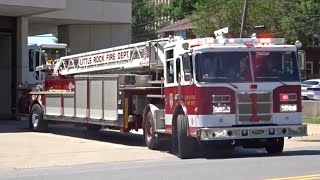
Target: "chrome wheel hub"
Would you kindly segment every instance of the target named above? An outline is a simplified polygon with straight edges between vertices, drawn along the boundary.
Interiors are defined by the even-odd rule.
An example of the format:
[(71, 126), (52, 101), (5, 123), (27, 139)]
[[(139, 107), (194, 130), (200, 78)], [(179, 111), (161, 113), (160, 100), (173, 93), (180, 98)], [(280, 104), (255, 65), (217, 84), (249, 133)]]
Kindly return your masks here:
[(39, 116), (36, 114), (32, 114), (32, 123), (34, 127), (37, 127), (39, 122)]

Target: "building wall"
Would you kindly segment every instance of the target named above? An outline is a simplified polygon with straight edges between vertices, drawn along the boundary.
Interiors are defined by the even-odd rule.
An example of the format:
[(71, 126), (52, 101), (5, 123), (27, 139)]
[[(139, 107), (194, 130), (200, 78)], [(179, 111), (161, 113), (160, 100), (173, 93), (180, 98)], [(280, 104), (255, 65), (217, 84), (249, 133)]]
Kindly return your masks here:
[(307, 47), (306, 49), (305, 47), (306, 57), (306, 63), (307, 61), (306, 69), (307, 67), (306, 76), (307, 76), (306, 79), (319, 78), (320, 78), (320, 47)]
[[(0, 119), (9, 117), (13, 115), (16, 108), (17, 86), (20, 82), (25, 82), (26, 78), (25, 74), (28, 70), (28, 44), (27, 39), (30, 34), (34, 35), (37, 34), (52, 33), (59, 32), (59, 41), (68, 43), (73, 53), (83, 52), (131, 43), (132, 0), (0, 0), (0, 45), (1, 49), (0, 54), (1, 59), (0, 64), (0, 79), (4, 87), (0, 89), (2, 97), (0, 104)], [(12, 35), (10, 36), (4, 36), (4, 32)]]
[(33, 7), (53, 9), (62, 9), (66, 8), (66, 0), (1, 0), (0, 3), (0, 5), (17, 6)]
[(69, 45), (71, 49), (71, 54), (81, 53), (89, 51), (103, 49), (116, 46), (127, 44), (131, 42), (131, 25), (127, 24), (110, 24), (106, 25), (72, 25), (60, 26), (58, 30), (58, 38), (60, 43), (65, 43)]
[(12, 95), (11, 90), (12, 92), (12, 40), (12, 36), (10, 35), (0, 35), (0, 42), (1, 50), (0, 71), (0, 82), (2, 82), (2, 86), (0, 89), (1, 98), (0, 105), (0, 118), (9, 118), (11, 117), (12, 103), (11, 99)]
[(132, 7), (131, 0), (73, 0), (67, 0), (66, 9), (48, 13), (40, 14), (33, 17), (52, 19), (55, 19), (59, 21), (64, 20), (74, 20), (83, 21), (83, 22), (72, 23), (77, 24), (84, 23), (85, 21), (89, 21), (92, 23), (131, 23), (132, 19), (132, 13), (131, 11)]
[(0, 54), (0, 79), (2, 86), (0, 89), (1, 98), (0, 105), (0, 119), (10, 119), (15, 105), (13, 100), (15, 96), (15, 88), (14, 83), (11, 83), (16, 80), (14, 74), (15, 72), (15, 68), (13, 68), (16, 64), (15, 49), (15, 45), (16, 23), (16, 18), (8, 17), (0, 17), (0, 45), (1, 49)]

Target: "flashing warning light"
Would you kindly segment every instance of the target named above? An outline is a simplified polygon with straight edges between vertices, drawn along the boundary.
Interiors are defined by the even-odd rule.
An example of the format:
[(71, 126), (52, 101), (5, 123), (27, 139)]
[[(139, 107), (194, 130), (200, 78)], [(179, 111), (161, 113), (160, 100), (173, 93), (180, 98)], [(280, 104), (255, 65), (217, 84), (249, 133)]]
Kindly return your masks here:
[(202, 46), (199, 44), (194, 44), (189, 46), (191, 47), (189, 48), (197, 47), (198, 46)]
[(229, 43), (235, 43), (235, 39), (229, 39)]
[(243, 43), (247, 46), (252, 46), (253, 44), (253, 42), (251, 41), (246, 41)]
[(222, 45), (230, 43), (231, 44), (243, 44), (249, 47), (260, 44), (265, 45), (273, 44), (276, 45), (284, 45), (285, 43), (285, 39), (281, 38), (221, 38), (215, 39), (211, 37), (209, 38), (205, 38), (195, 39), (194, 41), (190, 42), (190, 48), (198, 46), (206, 45), (210, 45), (214, 44), (218, 45)]
[(282, 93), (284, 94), (280, 94), (280, 101), (284, 102), (289, 101), (296, 101), (297, 99), (297, 94), (296, 93), (292, 93), (286, 94), (288, 93)]
[(289, 99), (289, 98), (288, 94), (281, 94), (280, 96), (280, 100), (283, 101), (288, 101)]
[(271, 43), (271, 39), (269, 38), (262, 38), (259, 40), (261, 44), (262, 42), (263, 44), (265, 43), (269, 44), (267, 43)]

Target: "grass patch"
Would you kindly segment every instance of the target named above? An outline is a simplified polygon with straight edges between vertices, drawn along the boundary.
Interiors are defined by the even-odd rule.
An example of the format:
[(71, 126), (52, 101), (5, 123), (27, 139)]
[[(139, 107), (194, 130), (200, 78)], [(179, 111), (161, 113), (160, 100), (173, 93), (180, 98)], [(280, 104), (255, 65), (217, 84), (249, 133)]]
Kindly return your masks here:
[(320, 119), (303, 119), (303, 123), (312, 124), (320, 124)]

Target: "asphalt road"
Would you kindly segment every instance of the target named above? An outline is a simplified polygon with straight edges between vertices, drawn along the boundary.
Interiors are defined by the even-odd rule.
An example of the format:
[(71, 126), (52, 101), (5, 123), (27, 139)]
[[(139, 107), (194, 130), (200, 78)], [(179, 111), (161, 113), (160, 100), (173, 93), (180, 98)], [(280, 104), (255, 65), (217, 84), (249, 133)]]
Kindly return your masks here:
[[(221, 180), (252, 180), (261, 180), (273, 178), (282, 178), (287, 177), (286, 180), (311, 179), (320, 179), (320, 146), (319, 139), (310, 142), (291, 140), (286, 141), (286, 148), (284, 154), (277, 156), (269, 156), (264, 150), (256, 149), (251, 150), (238, 148), (232, 155), (220, 158), (214, 157), (201, 158), (189, 160), (181, 160), (167, 152), (152, 151), (141, 145), (143, 139), (140, 134), (123, 134), (104, 131), (99, 133), (89, 134), (80, 129), (68, 127), (53, 127), (50, 133), (40, 133), (24, 132), (25, 128), (17, 128), (8, 122), (6, 128), (0, 127), (0, 167), (12, 167), (9, 169), (0, 169), (0, 180), (12, 179), (35, 180), (74, 180), (94, 179), (113, 180), (123, 179), (156, 180), (177, 180), (181, 179), (190, 180), (210, 179)], [(32, 156), (40, 152), (41, 156)]]
[[(292, 149), (285, 151), (282, 155), (276, 156), (269, 156), (264, 151), (256, 150), (247, 150), (239, 149), (232, 155), (222, 158), (205, 158), (186, 160), (172, 159), (145, 161), (117, 162), (75, 166), (48, 168), (42, 168), (18, 170), (6, 171), (0, 172), (0, 180), (5, 179), (42, 180), (46, 179), (51, 180), (83, 180), (88, 179), (93, 180), (97, 179), (124, 180), (130, 179), (149, 180), (169, 180), (173, 179), (176, 180), (180, 179), (187, 180), (204, 179), (233, 180), (260, 180), (272, 178), (279, 178), (290, 177), (286, 179), (320, 179), (320, 147), (307, 147), (305, 148)], [(298, 177), (292, 178), (292, 176), (307, 176), (305, 177)]]

